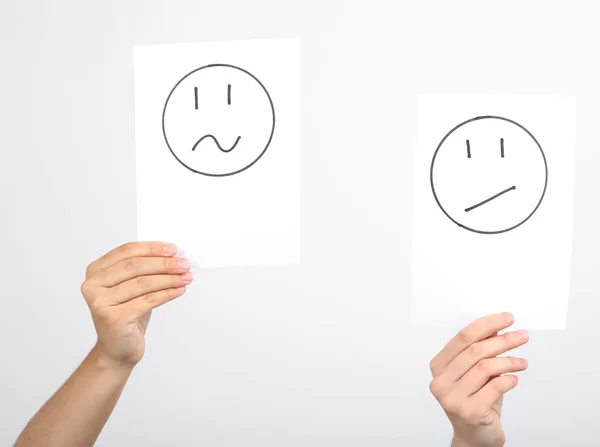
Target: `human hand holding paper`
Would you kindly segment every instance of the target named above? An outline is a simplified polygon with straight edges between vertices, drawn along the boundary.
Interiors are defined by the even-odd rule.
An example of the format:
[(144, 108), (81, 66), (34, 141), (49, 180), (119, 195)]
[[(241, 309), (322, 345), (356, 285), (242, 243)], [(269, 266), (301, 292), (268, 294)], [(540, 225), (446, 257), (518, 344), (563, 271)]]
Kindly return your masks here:
[(498, 447), (504, 445), (505, 437), (500, 418), (504, 394), (517, 386), (517, 376), (506, 374), (525, 370), (528, 365), (526, 360), (513, 357), (496, 357), (528, 342), (529, 336), (526, 331), (509, 332), (497, 336), (498, 332), (511, 326), (514, 322), (514, 318), (511, 314), (503, 313), (480, 318), (458, 333), (430, 363), (433, 379), (429, 387), (432, 393), (444, 409), (454, 428), (453, 447)]
[(172, 244), (157, 242), (137, 242), (123, 245), (111, 251), (87, 267), (85, 282), (81, 286), (82, 293), (91, 311), (98, 336), (98, 349), (109, 359), (117, 364), (132, 366), (138, 363), (144, 354), (145, 344), (144, 337), (152, 310), (182, 295), (194, 277), (190, 270), (191, 265), (187, 259), (175, 257), (178, 249)]
[(176, 257), (177, 249), (174, 245), (160, 242), (138, 242), (123, 245), (111, 251), (89, 265), (86, 271), (86, 279), (80, 289), (91, 311), (98, 338), (97, 342), (88, 355), (67, 381), (33, 417), (16, 441), (16, 447), (24, 447), (44, 445), (50, 447), (76, 447), (94, 444), (115, 406), (134, 367), (142, 358), (145, 348), (145, 334), (152, 310), (182, 295), (192, 280), (189, 261)]

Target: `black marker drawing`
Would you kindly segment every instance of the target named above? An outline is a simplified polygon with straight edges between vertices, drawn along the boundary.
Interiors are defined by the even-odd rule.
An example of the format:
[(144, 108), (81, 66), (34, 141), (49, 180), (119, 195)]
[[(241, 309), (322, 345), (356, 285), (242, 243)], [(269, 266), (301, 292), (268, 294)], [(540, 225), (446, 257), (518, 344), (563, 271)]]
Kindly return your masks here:
[[(513, 230), (528, 221), (538, 210), (545, 196), (548, 180), (548, 164), (542, 147), (530, 131), (520, 124), (507, 118), (489, 115), (472, 118), (456, 126), (445, 135), (435, 150), (430, 166), (430, 184), (435, 201), (447, 218), (463, 229), (480, 234), (498, 234)], [(505, 141), (510, 141), (510, 155), (506, 156)], [(466, 142), (467, 157), (463, 156)], [(498, 154), (498, 140), (500, 144), (500, 158)]]
[(508, 192), (516, 189), (516, 186), (511, 186), (513, 187), (508, 188), (481, 202), (477, 204), (465, 209), (465, 212), (468, 212), (481, 206), (499, 197)]
[(206, 135), (202, 137), (193, 145), (192, 150), (193, 152), (199, 144), (204, 140), (207, 138), (211, 138), (215, 143), (220, 151), (224, 152), (225, 153), (231, 152), (237, 145), (241, 138), (239, 135), (231, 148), (230, 149), (226, 149), (222, 148), (217, 138), (212, 135)]
[[(269, 93), (261, 81), (247, 70), (229, 64), (212, 64), (195, 69), (181, 78), (171, 90), (165, 102), (162, 117), (162, 129), (166, 144), (170, 152), (179, 163), (192, 172), (211, 177), (225, 177), (240, 173), (251, 167), (261, 159), (272, 142), (275, 128), (275, 112), (273, 102)], [(192, 91), (194, 106), (190, 106)], [(232, 98), (235, 90), (236, 98)]]

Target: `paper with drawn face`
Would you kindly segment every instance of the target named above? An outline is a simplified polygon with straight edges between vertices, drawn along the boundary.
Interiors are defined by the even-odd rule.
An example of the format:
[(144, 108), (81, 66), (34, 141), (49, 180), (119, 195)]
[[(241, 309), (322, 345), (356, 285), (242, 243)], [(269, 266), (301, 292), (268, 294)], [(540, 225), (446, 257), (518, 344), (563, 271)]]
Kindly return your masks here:
[(202, 267), (294, 263), (299, 262), (299, 47), (296, 39), (280, 39), (148, 46), (135, 47), (135, 99), (138, 238), (142, 240), (165, 240), (181, 246), (195, 265)]
[(417, 136), (415, 158), (413, 217), (412, 288), (413, 321), (420, 325), (459, 328), (478, 317), (491, 313), (509, 311), (516, 315), (518, 325), (532, 329), (560, 329), (565, 327), (570, 281), (575, 140), (575, 99), (570, 97), (422, 95), (417, 98)]
[(258, 78), (243, 68), (227, 64), (211, 64), (193, 70), (182, 77), (173, 88), (164, 105), (162, 124), (166, 143), (175, 158), (184, 166), (193, 172), (209, 176), (225, 176), (239, 173), (247, 169), (259, 160), (269, 147), (275, 131), (275, 110), (272, 99), (268, 91)]

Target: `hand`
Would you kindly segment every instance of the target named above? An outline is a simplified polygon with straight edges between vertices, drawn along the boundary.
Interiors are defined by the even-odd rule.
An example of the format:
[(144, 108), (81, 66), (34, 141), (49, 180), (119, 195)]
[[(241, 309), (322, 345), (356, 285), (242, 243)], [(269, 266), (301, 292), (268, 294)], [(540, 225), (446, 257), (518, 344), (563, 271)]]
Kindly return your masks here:
[(145, 334), (152, 310), (182, 295), (186, 290), (185, 286), (192, 282), (193, 275), (190, 271), (190, 264), (186, 259), (174, 257), (178, 249), (173, 245), (159, 242), (137, 242), (123, 245), (111, 251), (89, 265), (86, 271), (86, 279), (81, 287), (81, 291), (90, 309), (98, 337), (98, 341), (95, 349), (114, 365), (133, 368), (143, 357), (145, 347)]
[(528, 365), (526, 360), (513, 357), (496, 357), (505, 352), (527, 343), (529, 339), (527, 331), (510, 332), (497, 336), (498, 332), (512, 325), (515, 317), (507, 313), (483, 317), (459, 332), (431, 362), (430, 366), (433, 377), (430, 387), (432, 393), (444, 409), (454, 428), (453, 447), (500, 447), (504, 445), (505, 436), (500, 420), (503, 395), (518, 385), (517, 377), (508, 373), (526, 370)]

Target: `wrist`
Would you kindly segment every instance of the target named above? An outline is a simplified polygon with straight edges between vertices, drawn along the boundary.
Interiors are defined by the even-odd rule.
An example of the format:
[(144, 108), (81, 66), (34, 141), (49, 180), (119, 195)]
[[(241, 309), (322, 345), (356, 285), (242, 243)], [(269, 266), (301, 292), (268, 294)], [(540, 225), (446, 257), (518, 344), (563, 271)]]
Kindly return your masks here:
[(454, 431), (451, 447), (486, 447), (490, 446), (503, 447), (504, 445), (504, 440), (496, 440), (491, 442), (479, 440), (474, 440), (472, 439), (468, 441), (455, 432)]
[(97, 343), (92, 349), (89, 356), (90, 359), (95, 368), (104, 371), (109, 371), (114, 374), (129, 376), (136, 364), (126, 364), (113, 359), (105, 350), (100, 343)]
[(454, 432), (452, 441), (451, 446), (452, 447), (478, 447), (466, 441), (462, 438), (455, 432)]

